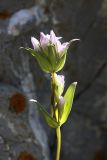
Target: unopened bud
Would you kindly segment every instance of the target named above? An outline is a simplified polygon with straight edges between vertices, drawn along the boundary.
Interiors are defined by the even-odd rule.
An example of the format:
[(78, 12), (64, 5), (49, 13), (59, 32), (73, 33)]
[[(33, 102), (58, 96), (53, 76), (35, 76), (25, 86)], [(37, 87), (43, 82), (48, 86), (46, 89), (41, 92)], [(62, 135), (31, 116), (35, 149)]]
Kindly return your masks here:
[(58, 102), (58, 107), (60, 110), (63, 106), (65, 102), (63, 97), (61, 95)]
[(59, 118), (61, 118), (63, 111), (64, 104), (65, 102), (63, 97), (61, 95), (57, 104), (59, 114)]
[(64, 76), (63, 75), (59, 75), (55, 74), (55, 93), (57, 101), (57, 102), (61, 100), (60, 99), (59, 97), (61, 97), (62, 93), (63, 93), (65, 81), (64, 80)]

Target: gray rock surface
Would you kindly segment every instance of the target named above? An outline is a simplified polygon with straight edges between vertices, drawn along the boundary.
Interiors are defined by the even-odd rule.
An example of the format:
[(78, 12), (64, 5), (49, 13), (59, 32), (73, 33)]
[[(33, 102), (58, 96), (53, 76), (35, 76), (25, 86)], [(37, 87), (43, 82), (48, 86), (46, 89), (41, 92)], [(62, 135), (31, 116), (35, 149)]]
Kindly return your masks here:
[[(30, 125), (30, 122), (31, 120), (33, 125), (34, 121), (32, 117), (32, 121), (31, 119), (30, 114), (28, 117), (29, 107), (28, 109), (27, 99), (27, 95), (17, 88), (10, 85), (1, 84), (0, 87), (0, 99), (1, 103), (0, 108), (0, 160), (5, 160), (3, 159), (9, 160), (7, 159), (11, 160), (13, 159), (17, 160), (19, 156), (21, 153), (22, 152), (30, 153), (31, 155), (37, 159), (45, 159), (42, 154), (40, 155), (39, 153), (42, 146), (42, 144), (39, 144), (40, 140), (39, 141), (40, 132), (36, 138), (36, 134), (34, 134)], [(40, 128), (37, 122), (37, 126), (33, 126), (34, 128), (32, 129), (36, 129), (36, 127), (38, 127), (38, 131)], [(18, 106), (18, 110), (17, 108)]]
[[(36, 159), (49, 160), (49, 155), (48, 140), (46, 132), (42, 124), (39, 119), (39, 114), (37, 109), (35, 105), (29, 102), (29, 98), (36, 98), (36, 85), (34, 85), (33, 73), (32, 73), (30, 65), (31, 59), (28, 54), (23, 53), (18, 47), (26, 45), (30, 40), (30, 38), (33, 33), (32, 31), (36, 26), (38, 31), (38, 26), (43, 22), (47, 21), (42, 8), (37, 2), (37, 4), (32, 1), (23, 1), (20, 3), (12, 1), (9, 3), (8, 1), (5, 7), (3, 2), (1, 7), (0, 34), (0, 44), (1, 48), (0, 55), (0, 110), (1, 117), (0, 115), (0, 135), (1, 139), (0, 148), (2, 148), (0, 151), (0, 160), (12, 159), (13, 160), (23, 159), (23, 156), (30, 156), (30, 155)], [(26, 104), (21, 103), (22, 99), (16, 95), (15, 100), (11, 104), (9, 99), (18, 92), (25, 95), (26, 99)], [(25, 111), (23, 108), (25, 104), (27, 109)], [(21, 110), (17, 108), (22, 105)], [(8, 12), (12, 12), (11, 16)], [(22, 4), (27, 2), (27, 5)], [(27, 35), (29, 40), (27, 40)], [(11, 107), (11, 110), (8, 108)]]
[[(20, 46), (31, 46), (30, 38), (32, 35), (38, 38), (40, 30), (48, 33), (51, 28), (60, 36), (60, 35), (64, 37), (64, 41), (68, 41), (73, 38), (79, 38), (81, 39), (80, 43), (74, 43), (70, 48), (66, 64), (63, 71), (60, 73), (66, 75), (66, 88), (72, 81), (77, 81), (78, 83), (74, 105), (68, 121), (62, 128), (62, 145), (61, 160), (90, 160), (107, 159), (107, 43), (107, 0), (89, 0), (91, 1), (81, 0), (77, 1), (71, 0), (63, 1), (65, 0), (25, 0), (20, 1), (12, 0), (9, 1), (5, 0), (1, 0), (0, 5), (0, 160), (17, 160), (21, 153), (27, 153), (32, 155), (36, 159), (45, 160), (54, 159), (55, 147), (56, 142), (53, 130), (48, 130), (40, 116), (36, 107), (29, 102), (29, 98), (38, 98), (40, 102), (46, 105), (50, 103), (49, 97), (50, 91), (49, 80), (49, 76), (41, 71), (34, 59), (30, 55), (19, 49)], [(15, 107), (13, 102), (9, 101), (14, 94), (19, 93), (27, 99), (25, 104), (20, 102), (20, 98), (16, 96)], [(17, 108), (17, 103), (22, 104), (22, 108)]]

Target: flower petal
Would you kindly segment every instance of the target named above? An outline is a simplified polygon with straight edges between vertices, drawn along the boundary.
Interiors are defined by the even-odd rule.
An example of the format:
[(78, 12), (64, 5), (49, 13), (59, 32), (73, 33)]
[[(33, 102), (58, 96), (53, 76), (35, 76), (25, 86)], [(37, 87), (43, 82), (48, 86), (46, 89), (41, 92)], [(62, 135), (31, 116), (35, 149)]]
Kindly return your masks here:
[(45, 35), (42, 31), (40, 34), (40, 43), (42, 48), (46, 48), (49, 42), (49, 35)]
[(50, 40), (52, 44), (56, 44), (56, 41), (57, 37), (56, 37), (54, 32), (53, 31), (52, 29), (50, 32)]
[(48, 34), (44, 35), (47, 37), (50, 42), (50, 35)]
[(31, 36), (31, 41), (33, 46), (35, 50), (39, 50), (40, 44), (38, 40), (36, 38), (32, 37)]
[(66, 42), (61, 45), (64, 47), (68, 47), (69, 43), (70, 42)]
[(57, 52), (60, 52), (61, 47), (61, 43), (57, 38), (56, 43), (57, 44), (55, 44)]
[(64, 43), (61, 45), (60, 52), (64, 52), (65, 49), (68, 49), (69, 45), (69, 42), (65, 42), (67, 43)]

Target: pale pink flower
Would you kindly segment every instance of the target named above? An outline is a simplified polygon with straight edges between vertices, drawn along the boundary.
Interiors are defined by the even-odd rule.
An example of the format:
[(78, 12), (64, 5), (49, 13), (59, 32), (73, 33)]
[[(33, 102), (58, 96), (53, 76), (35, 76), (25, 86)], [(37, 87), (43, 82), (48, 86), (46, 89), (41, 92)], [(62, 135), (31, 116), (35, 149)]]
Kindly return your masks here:
[(40, 44), (38, 40), (36, 38), (32, 37), (31, 36), (31, 41), (33, 46), (35, 50), (39, 50), (40, 46)]
[[(75, 41), (80, 40), (78, 39), (74, 39), (68, 42), (64, 43), (61, 44), (60, 39), (63, 37), (56, 37), (55, 33), (54, 33), (52, 29), (50, 32), (50, 36), (49, 34), (45, 34), (42, 32), (40, 32), (40, 40), (39, 42), (36, 38), (32, 37), (31, 36), (31, 41), (34, 48), (34, 49), (38, 51), (39, 49), (40, 51), (40, 47), (43, 49), (46, 49), (49, 45), (53, 45), (55, 47), (56, 53), (60, 58), (67, 52), (67, 50), (72, 42)], [(47, 50), (43, 50), (45, 51)]]

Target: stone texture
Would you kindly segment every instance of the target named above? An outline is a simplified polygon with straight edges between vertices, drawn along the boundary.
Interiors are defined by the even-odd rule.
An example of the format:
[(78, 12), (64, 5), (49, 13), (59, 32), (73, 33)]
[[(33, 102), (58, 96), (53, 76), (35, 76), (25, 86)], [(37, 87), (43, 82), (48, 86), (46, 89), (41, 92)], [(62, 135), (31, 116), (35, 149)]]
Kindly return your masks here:
[(76, 93), (75, 103), (74, 103), (71, 115), (68, 122), (62, 129), (62, 154), (61, 158), (64, 160), (67, 159), (78, 160), (93, 159), (97, 159), (98, 156), (95, 156), (99, 153), (102, 153), (101, 159), (107, 159), (106, 151), (106, 141), (107, 125), (106, 127), (107, 121), (107, 114), (106, 110), (107, 106), (106, 102), (107, 96), (107, 61), (107, 53), (106, 55), (107, 50), (106, 43), (107, 39), (106, 24), (106, 7), (107, 1), (88, 1), (82, 0), (78, 1), (73, 1), (67, 0), (69, 1), (54, 1), (52, 7), (52, 12), (54, 16), (58, 23), (54, 26), (56, 31), (62, 35), (64, 35), (65, 39), (68, 40), (72, 38), (81, 38), (80, 44), (74, 44), (69, 51), (67, 62), (63, 72), (66, 76), (66, 80), (67, 84), (66, 86), (73, 81), (77, 81), (78, 85)]
[[(37, 158), (41, 159), (42, 155), (39, 155), (37, 143), (30, 126), (29, 123), (28, 114), (27, 95), (20, 90), (12, 86), (8, 85), (1, 84), (0, 87), (0, 101), (2, 101), (0, 105), (0, 158), (1, 160), (8, 159), (13, 159), (17, 160), (18, 157), (21, 152), (24, 151), (29, 152)], [(10, 105), (14, 105), (16, 104), (15, 102), (23, 102), (24, 99), (18, 99), (14, 97), (14, 102), (13, 104), (10, 103), (11, 97), (13, 97), (16, 93), (24, 96), (26, 99), (25, 109), (22, 112), (18, 113), (13, 109), (13, 111)], [(19, 106), (20, 108), (20, 105)]]
[[(79, 160), (77, 159), (84, 160), (88, 159), (86, 160), (94, 159), (96, 150), (100, 150), (102, 145), (102, 141), (100, 137), (101, 137), (101, 132), (98, 126), (97, 125), (93, 125), (91, 119), (87, 117), (82, 115), (82, 116), (78, 114), (74, 114), (72, 115), (72, 119), (71, 121), (69, 120), (67, 125), (64, 126), (62, 134), (63, 141), (62, 142), (62, 159), (70, 159), (70, 156), (72, 159)], [(69, 148), (67, 151), (66, 148)]]
[[(71, 0), (63, 1), (65, 0), (25, 0), (20, 1), (14, 0), (1, 0), (0, 5), (0, 160), (16, 160), (22, 156), (30, 155), (36, 159), (45, 160), (54, 159), (56, 139), (53, 130), (48, 130), (42, 118), (41, 119), (35, 106), (27, 100), (31, 98), (38, 98), (40, 102), (47, 106), (50, 102), (49, 96), (50, 90), (49, 80), (50, 76), (42, 72), (35, 61), (30, 55), (19, 49), (20, 46), (31, 46), (30, 39), (32, 35), (38, 38), (40, 30), (48, 33), (51, 28), (60, 36), (60, 35), (64, 37), (64, 41), (68, 41), (73, 38), (78, 38), (82, 39), (79, 43), (75, 43), (70, 47), (66, 64), (63, 71), (61, 73), (66, 76), (66, 88), (71, 82), (76, 81), (78, 82), (78, 86), (72, 112), (67, 123), (62, 128), (62, 146), (61, 159), (74, 160), (90, 160), (107, 159), (107, 46), (106, 42), (107, 40), (107, 0), (89, 0), (91, 1), (81, 0), (77, 1)], [(12, 102), (10, 107), (10, 99), (18, 92), (26, 98), (26, 103), (22, 103), (22, 97), (20, 102), (15, 102), (17, 103)], [(19, 103), (22, 108), (17, 111), (17, 106)], [(17, 101), (21, 99), (16, 98)], [(51, 158), (49, 155), (50, 152)]]
[[(36, 98), (36, 87), (34, 84), (33, 75), (31, 69), (30, 63), (32, 60), (29, 55), (24, 53), (20, 50), (19, 51), (20, 46), (28, 45), (31, 36), (34, 32), (33, 28), (37, 27), (38, 33), (39, 31), (38, 26), (44, 21), (45, 24), (45, 16), (42, 8), (39, 4), (39, 2), (34, 3), (34, 1), (26, 1), (27, 5), (23, 7), (23, 1), (20, 3), (11, 1), (11, 3), (6, 4), (5, 8), (6, 9), (2, 8), (1, 16), (2, 15), (0, 23), (0, 44), (1, 48), (0, 55), (0, 105), (1, 112), (0, 110), (1, 115), (0, 122), (0, 131), (1, 141), (0, 148), (2, 148), (0, 151), (0, 160), (9, 159), (15, 159), (17, 160), (21, 153), (25, 152), (27, 153), (36, 159), (40, 159), (49, 160), (49, 154), (48, 141), (45, 129), (44, 129), (42, 124), (39, 119), (39, 114), (34, 104), (30, 103), (29, 100), (31, 98)], [(15, 99), (13, 95), (17, 95), (17, 92), (24, 94), (26, 98), (27, 104), (22, 103), (20, 97), (16, 96), (16, 100), (10, 103), (8, 99), (12, 97)], [(8, 8), (10, 12), (14, 10), (14, 13), (9, 17), (4, 16), (3, 20), (3, 15)], [(20, 108), (19, 110), (17, 109), (18, 105)], [(17, 5), (14, 7), (13, 3)], [(29, 40), (26, 40), (28, 36)], [(9, 109), (9, 104), (11, 105)], [(7, 146), (7, 150), (5, 149)], [(2, 4), (3, 5), (4, 1)], [(26, 37), (25, 35), (26, 32)], [(25, 111), (24, 109), (25, 106)]]

